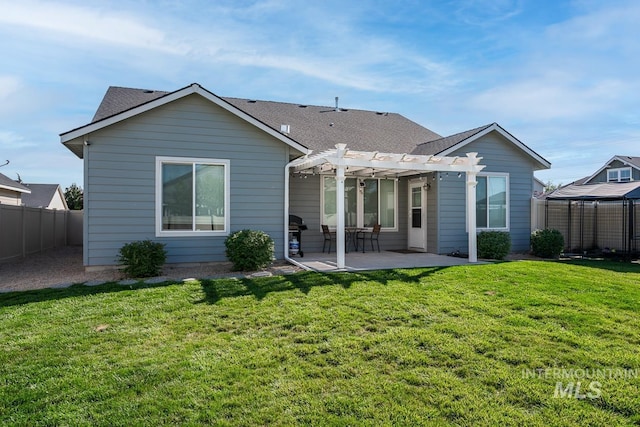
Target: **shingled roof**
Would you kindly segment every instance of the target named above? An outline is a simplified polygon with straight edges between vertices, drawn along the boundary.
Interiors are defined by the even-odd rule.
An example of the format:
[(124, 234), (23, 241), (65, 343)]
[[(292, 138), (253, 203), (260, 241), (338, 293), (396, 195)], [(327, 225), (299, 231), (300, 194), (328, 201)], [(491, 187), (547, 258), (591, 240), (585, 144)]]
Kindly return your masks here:
[(60, 186), (57, 184), (25, 184), (31, 190), (31, 194), (21, 196), (22, 204), (28, 207), (48, 207), (57, 191), (58, 191)]
[(459, 133), (446, 137), (425, 142), (418, 145), (411, 154), (428, 155), (435, 155), (444, 151), (483, 131), (494, 124), (489, 124), (480, 127)]
[(634, 156), (617, 155), (615, 157), (621, 160), (623, 160), (639, 169), (640, 169), (640, 157)]
[(80, 139), (87, 132), (91, 132), (137, 114), (194, 93), (199, 94), (302, 152), (309, 150), (316, 152), (332, 149), (338, 144), (346, 144), (349, 149), (359, 151), (372, 151), (426, 155), (447, 155), (491, 131), (497, 131), (539, 162), (542, 168), (549, 168), (551, 164), (495, 123), (483, 126), (449, 136), (443, 137), (397, 113), (308, 105), (217, 96), (196, 83), (173, 92), (119, 87), (109, 87), (91, 123), (61, 134), (62, 143), (82, 158), (82, 143)]
[[(411, 152), (419, 143), (441, 138), (438, 134), (396, 113), (308, 105), (227, 97), (218, 97), (277, 131), (281, 131), (281, 125), (288, 125), (290, 130), (287, 136), (308, 148), (317, 151), (331, 149), (338, 143), (346, 143), (350, 149), (361, 150), (403, 152)], [(93, 123), (126, 111), (169, 94), (171, 92), (118, 87), (109, 87), (93, 119)]]
[(290, 131), (288, 136), (316, 152), (334, 148), (335, 144), (343, 143), (353, 150), (396, 152), (411, 152), (418, 143), (439, 138), (438, 134), (396, 113), (381, 112), (353, 109), (347, 109), (323, 106), (301, 105), (297, 104), (223, 97), (223, 99), (275, 129), (280, 130), (281, 125), (290, 125)]
[(18, 192), (27, 194), (30, 193), (30, 189), (23, 185), (19, 183), (0, 173), (0, 188), (3, 188)]
[(170, 92), (144, 89), (139, 89), (111, 86), (107, 91), (92, 120), (93, 123), (120, 113), (161, 97), (168, 94)]

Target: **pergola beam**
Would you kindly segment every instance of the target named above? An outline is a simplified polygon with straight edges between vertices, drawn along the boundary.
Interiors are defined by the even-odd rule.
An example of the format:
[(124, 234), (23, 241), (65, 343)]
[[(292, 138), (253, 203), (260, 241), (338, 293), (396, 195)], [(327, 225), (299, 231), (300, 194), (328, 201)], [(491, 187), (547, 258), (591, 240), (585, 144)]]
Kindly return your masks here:
[(293, 173), (315, 173), (317, 168), (322, 172), (336, 171), (336, 239), (337, 267), (341, 269), (345, 268), (344, 201), (344, 188), (346, 176), (361, 177), (367, 177), (374, 176), (378, 178), (408, 176), (431, 172), (439, 172), (466, 173), (466, 211), (469, 251), (469, 262), (477, 262), (475, 196), (476, 176), (485, 166), (479, 164), (481, 157), (477, 157), (477, 153), (467, 153), (465, 157), (450, 157), (444, 156), (399, 154), (395, 153), (364, 152), (347, 150), (346, 144), (336, 144), (336, 149), (329, 150), (295, 160), (288, 165)]

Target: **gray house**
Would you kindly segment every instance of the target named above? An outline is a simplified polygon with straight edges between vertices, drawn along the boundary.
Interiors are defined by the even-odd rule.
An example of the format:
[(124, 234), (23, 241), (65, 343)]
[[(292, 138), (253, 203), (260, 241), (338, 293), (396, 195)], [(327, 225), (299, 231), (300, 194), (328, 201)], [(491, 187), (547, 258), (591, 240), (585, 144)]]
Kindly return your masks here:
[[(274, 238), (277, 258), (286, 257), (288, 213), (302, 217), (310, 229), (304, 233), (304, 252), (322, 251), (321, 223), (340, 230), (346, 227), (371, 228), (375, 223), (383, 226), (380, 238), (382, 249), (410, 249), (434, 253), (463, 252), (475, 253), (475, 231), (487, 229), (510, 231), (513, 251), (529, 249), (531, 198), (534, 186), (533, 171), (549, 168), (551, 164), (496, 123), (446, 137), (441, 136), (395, 113), (339, 108), (315, 106), (220, 97), (195, 84), (172, 92), (110, 87), (90, 124), (61, 134), (61, 142), (84, 161), (84, 264), (88, 267), (114, 265), (119, 247), (133, 240), (151, 239), (166, 243), (169, 263), (224, 261), (224, 240), (231, 232), (246, 228), (263, 230)], [(338, 232), (338, 257), (345, 243)]]
[(621, 155), (616, 155), (610, 159), (599, 169), (592, 175), (581, 180), (580, 184), (611, 183), (638, 181), (640, 180), (640, 157)]

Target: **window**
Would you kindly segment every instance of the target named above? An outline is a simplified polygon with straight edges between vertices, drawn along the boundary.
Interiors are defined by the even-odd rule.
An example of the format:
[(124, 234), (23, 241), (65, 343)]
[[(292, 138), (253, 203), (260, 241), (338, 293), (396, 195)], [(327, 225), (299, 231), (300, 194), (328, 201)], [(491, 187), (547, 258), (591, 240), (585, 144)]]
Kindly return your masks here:
[(493, 175), (477, 176), (476, 195), (476, 227), (480, 229), (509, 229), (508, 219), (509, 217), (508, 206), (509, 194), (508, 175), (502, 174), (491, 174)]
[(627, 167), (625, 168), (621, 168), (609, 169), (607, 172), (607, 182), (628, 182), (632, 180), (631, 167)]
[[(397, 183), (395, 179), (367, 179), (345, 178), (345, 227), (372, 227), (379, 222), (383, 229), (396, 229), (397, 193)], [(324, 176), (322, 180), (322, 208), (321, 223), (331, 226), (336, 226), (336, 178), (331, 176)]]
[(156, 157), (156, 235), (161, 236), (227, 235), (229, 228), (228, 202), (229, 198), (229, 160)]

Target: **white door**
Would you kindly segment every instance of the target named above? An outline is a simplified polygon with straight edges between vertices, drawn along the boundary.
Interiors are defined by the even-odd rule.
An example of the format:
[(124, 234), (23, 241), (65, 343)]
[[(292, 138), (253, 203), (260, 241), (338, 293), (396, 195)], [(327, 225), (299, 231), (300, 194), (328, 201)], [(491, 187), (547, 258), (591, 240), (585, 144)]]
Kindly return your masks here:
[(415, 182), (409, 184), (408, 241), (408, 245), (409, 249), (426, 251), (426, 196), (423, 187), (423, 182)]

